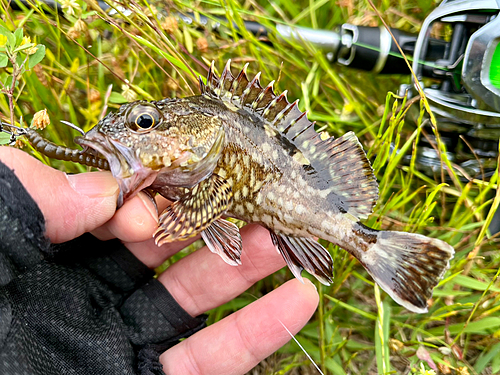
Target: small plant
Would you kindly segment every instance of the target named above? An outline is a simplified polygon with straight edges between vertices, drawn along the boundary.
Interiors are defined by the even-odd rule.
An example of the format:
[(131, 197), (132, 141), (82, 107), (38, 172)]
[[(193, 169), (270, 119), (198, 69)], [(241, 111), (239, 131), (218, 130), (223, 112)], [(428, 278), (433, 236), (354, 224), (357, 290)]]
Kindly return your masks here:
[[(16, 98), (16, 91), (22, 76), (27, 70), (31, 70), (34, 66), (41, 62), (45, 55), (45, 46), (41, 44), (36, 44), (31, 42), (31, 37), (23, 35), (23, 29), (19, 28), (12, 32), (8, 29), (0, 25), (0, 68), (5, 69), (0, 75), (0, 82), (1, 92), (7, 96), (10, 114), (10, 124), (15, 126), (15, 115), (14, 111)], [(10, 143), (12, 140), (7, 133), (0, 133), (0, 144)], [(22, 88), (17, 91), (18, 95)], [(11, 67), (10, 72), (7, 70)]]

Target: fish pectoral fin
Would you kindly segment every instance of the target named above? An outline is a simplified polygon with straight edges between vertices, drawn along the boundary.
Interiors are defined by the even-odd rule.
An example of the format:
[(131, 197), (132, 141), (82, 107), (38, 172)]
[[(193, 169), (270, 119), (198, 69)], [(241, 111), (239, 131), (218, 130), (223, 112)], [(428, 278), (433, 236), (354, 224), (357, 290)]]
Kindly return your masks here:
[(195, 236), (204, 230), (209, 226), (223, 214), (231, 204), (233, 196), (231, 186), (226, 180), (213, 173), (210, 177), (202, 181), (178, 200), (164, 210), (159, 219), (159, 227), (153, 236), (158, 246), (178, 240), (183, 240)]
[(270, 231), (272, 240), (279, 253), (283, 256), (290, 270), (295, 277), (302, 281), (301, 273), (304, 269), (312, 275), (323, 284), (328, 285), (332, 284), (333, 266), (333, 261), (328, 251), (319, 243), (312, 238), (288, 236), (283, 234), (277, 233)]
[(201, 233), (203, 239), (212, 253), (217, 254), (228, 264), (234, 266), (242, 265), (240, 258), (242, 250), (242, 242), (239, 229), (235, 224), (226, 220), (220, 218), (215, 221)]

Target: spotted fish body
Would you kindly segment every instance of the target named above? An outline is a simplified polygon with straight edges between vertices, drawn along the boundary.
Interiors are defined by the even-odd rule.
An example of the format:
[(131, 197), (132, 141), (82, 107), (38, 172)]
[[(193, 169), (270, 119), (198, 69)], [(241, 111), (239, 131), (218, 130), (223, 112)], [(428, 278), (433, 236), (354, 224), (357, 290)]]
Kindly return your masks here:
[(326, 284), (332, 282), (332, 260), (328, 252), (314, 238), (319, 237), (338, 245), (357, 258), (382, 288), (397, 302), (413, 312), (425, 312), (433, 289), (448, 267), (454, 252), (452, 247), (442, 241), (416, 234), (373, 230), (359, 222), (370, 215), (378, 197), (378, 187), (369, 162), (356, 136), (351, 132), (336, 139), (315, 132), (314, 126), (298, 108), (297, 102), (289, 103), (285, 92), (277, 96), (273, 91), (272, 84), (261, 88), (258, 75), (250, 81), (245, 68), (237, 75), (233, 76), (228, 62), (219, 79), (211, 67), (205, 84), (200, 79), (201, 95), (178, 99), (166, 99), (156, 102), (137, 102), (123, 106), (117, 114), (110, 114), (84, 137), (77, 140), (81, 145), (93, 149), (107, 158), (112, 172), (120, 184), (122, 200), (143, 189), (159, 193), (175, 202), (161, 214), (155, 237), (158, 244), (191, 237), (200, 233), (210, 249), (232, 265), (240, 264), (241, 241), (237, 227), (222, 217), (229, 216), (260, 224), (269, 229), (274, 245), (283, 256), (293, 274), (300, 279), (304, 269)]

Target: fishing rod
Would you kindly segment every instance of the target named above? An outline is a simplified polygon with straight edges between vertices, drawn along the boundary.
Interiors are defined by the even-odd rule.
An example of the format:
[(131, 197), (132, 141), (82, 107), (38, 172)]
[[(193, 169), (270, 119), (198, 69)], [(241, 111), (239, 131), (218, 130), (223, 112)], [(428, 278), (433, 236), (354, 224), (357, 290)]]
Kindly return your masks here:
[[(441, 141), (446, 144), (448, 159), (460, 168), (464, 182), (475, 176), (483, 180), (488, 179), (496, 171), (500, 136), (500, 16), (500, 0), (445, 0), (425, 19), (419, 34), (411, 34), (395, 29), (388, 30), (383, 27), (370, 27), (342, 24), (334, 30), (319, 30), (279, 24), (275, 25), (276, 37), (290, 42), (310, 44), (321, 50), (331, 62), (349, 68), (368, 71), (377, 74), (412, 74), (406, 62), (402, 57), (397, 45), (412, 62), (412, 68), (432, 110), (438, 122)], [(428, 131), (428, 139), (421, 137), (416, 158), (416, 168), (428, 176), (434, 176), (441, 172), (442, 165), (441, 156), (435, 148), (434, 132)], [(217, 21), (211, 21), (205, 16), (187, 14), (178, 16), (183, 22), (190, 24), (194, 22), (216, 30), (223, 26)], [(271, 32), (258, 23), (245, 21), (244, 27), (255, 35), (265, 37)], [(413, 83), (401, 85), (397, 93), (401, 96), (406, 95), (410, 98), (417, 96), (416, 83), (413, 78)], [(490, 225), (491, 234), (500, 232), (500, 211), (498, 209)], [(409, 164), (411, 155), (404, 160)], [(414, 119), (419, 115), (414, 111)]]
[[(412, 62), (412, 67), (434, 114), (438, 119), (441, 141), (446, 144), (449, 159), (463, 171), (463, 180), (467, 181), (470, 176), (478, 176), (483, 180), (495, 173), (500, 133), (500, 19), (500, 0), (480, 0), (471, 2), (464, 0), (445, 0), (426, 18), (419, 33), (412, 34), (396, 29), (391, 29), (343, 24), (332, 30), (321, 30), (278, 24), (269, 30), (263, 25), (253, 21), (244, 21), (245, 29), (264, 40), (272, 33), (279, 39), (294, 43), (309, 44), (322, 51), (331, 62), (347, 68), (369, 71), (376, 74), (412, 74), (401, 54), (397, 45)], [(419, 142), (416, 167), (430, 177), (441, 172), (441, 157), (433, 146), (434, 139), (433, 132), (429, 130), (428, 139), (422, 138)], [(181, 22), (217, 31), (227, 27), (227, 19), (211, 19), (203, 15), (188, 13), (176, 15)], [(418, 93), (414, 83), (399, 86), (398, 94), (414, 98)], [(440, 29), (442, 34), (448, 34), (447, 38), (439, 36)], [(419, 116), (414, 110), (414, 119)]]
[[(244, 21), (245, 29), (269, 43), (269, 34), (273, 34), (279, 39), (294, 43), (309, 44), (322, 51), (331, 62), (347, 68), (369, 71), (376, 74), (403, 74), (410, 75), (410, 71), (398, 48), (412, 61), (412, 67), (434, 114), (437, 115), (441, 138), (450, 153), (449, 157), (466, 175), (487, 178), (495, 171), (500, 133), (500, 20), (500, 0), (444, 0), (424, 21), (419, 34), (412, 34), (396, 29), (377, 27), (358, 26), (346, 23), (338, 26), (333, 30), (321, 30), (281, 24), (276, 24), (270, 29), (255, 21)], [(422, 138), (416, 166), (426, 174), (432, 176), (441, 170), (441, 158), (430, 142)], [(222, 17), (212, 19), (200, 14), (186, 13), (174, 13), (180, 22), (218, 31), (226, 27), (228, 20)], [(414, 98), (418, 93), (414, 83), (399, 86), (398, 94)], [(111, 14), (118, 12), (103, 1), (98, 3)], [(120, 12), (132, 12), (125, 8), (119, 8)], [(438, 34), (447, 34), (443, 38)]]
[[(413, 69), (430, 105), (431, 109), (438, 117), (442, 138), (451, 152), (452, 161), (457, 162), (464, 171), (472, 177), (481, 173), (492, 174), (495, 168), (487, 165), (490, 159), (497, 157), (500, 134), (500, 19), (500, 0), (445, 0), (424, 20), (421, 30), (417, 35), (394, 29), (390, 32), (383, 27), (356, 26), (348, 23), (340, 25), (333, 30), (320, 30), (281, 24), (276, 24), (270, 29), (255, 21), (244, 21), (244, 27), (250, 32), (265, 39), (272, 33), (280, 39), (295, 43), (310, 44), (322, 51), (331, 62), (345, 67), (363, 70), (378, 74), (410, 74), (410, 71), (397, 46), (413, 61)], [(228, 21), (222, 17), (213, 19), (203, 15), (190, 13), (172, 13), (182, 22), (202, 28), (210, 28), (215, 31), (223, 30)], [(418, 164), (426, 174), (436, 173), (440, 166), (440, 158), (428, 143), (419, 156)], [(103, 1), (97, 1), (98, 5), (112, 16), (119, 12), (130, 15), (133, 11), (122, 6), (119, 2), (113, 7)], [(400, 86), (398, 92), (401, 96), (407, 93), (409, 97), (418, 95), (414, 83)], [(465, 139), (467, 147), (462, 146), (465, 156), (461, 158), (455, 150), (461, 142), (460, 136)], [(448, 30), (449, 37), (441, 38), (436, 35), (439, 28)], [(58, 2), (53, 0), (44, 0), (48, 6), (60, 9)], [(29, 6), (28, 1), (21, 2)]]
[[(358, 26), (346, 23), (338, 26), (332, 30), (321, 30), (275, 23), (270, 29), (257, 22), (244, 20), (245, 29), (270, 44), (271, 34), (277, 39), (295, 43), (310, 44), (322, 51), (331, 63), (345, 67), (368, 71), (377, 74), (411, 74), (410, 70), (397, 47), (398, 44), (412, 63), (412, 68), (432, 110), (438, 122), (441, 141), (445, 143), (450, 161), (458, 166), (467, 181), (472, 175), (485, 180), (495, 172), (498, 153), (498, 141), (500, 137), (500, 19), (500, 0), (443, 0), (439, 6), (426, 17), (418, 34), (412, 34), (396, 29), (387, 30), (383, 27)], [(428, 131), (428, 139), (421, 137), (417, 150), (416, 167), (426, 175), (433, 176), (441, 172), (441, 157), (433, 146), (433, 131)], [(224, 18), (210, 18), (203, 15), (191, 13), (167, 13), (159, 9), (163, 16), (176, 16), (179, 21), (189, 25), (220, 31), (227, 27), (228, 20)], [(97, 1), (98, 5), (111, 16), (118, 13), (131, 14), (132, 10), (125, 8), (118, 2), (112, 7), (103, 1)], [(416, 98), (418, 94), (414, 82), (399, 86), (398, 94)], [(60, 9), (58, 1), (46, 0), (47, 5)], [(500, 230), (500, 212), (495, 219), (496, 231)]]

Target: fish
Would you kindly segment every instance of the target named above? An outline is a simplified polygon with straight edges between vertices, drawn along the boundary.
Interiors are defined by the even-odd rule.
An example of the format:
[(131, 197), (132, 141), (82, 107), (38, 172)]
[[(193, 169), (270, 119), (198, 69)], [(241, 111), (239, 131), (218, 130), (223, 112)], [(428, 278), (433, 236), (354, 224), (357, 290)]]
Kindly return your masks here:
[(248, 63), (235, 76), (231, 72), (230, 59), (219, 77), (212, 62), (206, 81), (199, 77), (201, 94), (182, 98), (167, 98), (156, 101), (138, 101), (122, 105), (118, 111), (107, 115), (91, 130), (75, 140), (90, 155), (106, 160), (120, 187), (119, 205), (141, 191), (160, 195), (174, 202), (159, 215), (158, 228), (154, 234), (157, 246), (201, 235), (209, 249), (233, 267), (241, 264), (242, 243), (238, 227), (228, 217), (262, 225), (269, 230), (273, 245), (282, 256), (294, 276), (301, 280), (304, 269), (325, 285), (332, 284), (333, 262), (330, 253), (316, 239), (323, 239), (342, 248), (357, 259), (382, 289), (396, 302), (408, 310), (417, 313), (427, 312), (432, 292), (448, 268), (454, 253), (454, 248), (444, 241), (419, 234), (373, 229), (361, 223), (371, 215), (378, 199), (378, 184), (369, 161), (356, 135), (352, 131), (336, 138), (315, 131), (315, 125), (298, 106), (298, 100), (289, 103), (286, 91), (276, 95), (273, 87), (274, 81), (263, 87), (260, 82), (260, 72), (250, 79), (247, 73)]

